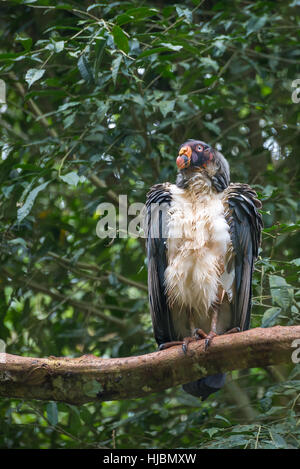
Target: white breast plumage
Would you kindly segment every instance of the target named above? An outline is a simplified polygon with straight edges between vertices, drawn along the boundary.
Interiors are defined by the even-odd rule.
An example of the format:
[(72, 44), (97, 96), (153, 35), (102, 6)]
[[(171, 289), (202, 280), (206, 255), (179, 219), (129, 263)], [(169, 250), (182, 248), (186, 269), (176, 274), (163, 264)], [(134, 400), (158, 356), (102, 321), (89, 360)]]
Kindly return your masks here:
[(175, 185), (170, 185), (172, 200), (169, 211), (168, 237), (167, 246), (168, 266), (165, 272), (165, 285), (170, 307), (176, 304), (177, 308), (188, 310), (197, 310), (197, 315), (207, 315), (210, 307), (217, 298), (218, 288), (221, 282), (220, 277), (223, 271), (226, 254), (230, 245), (229, 227), (224, 216), (224, 207), (222, 201), (222, 195), (218, 194), (212, 190), (209, 184), (200, 178), (196, 180), (195, 184), (186, 189), (179, 188)]

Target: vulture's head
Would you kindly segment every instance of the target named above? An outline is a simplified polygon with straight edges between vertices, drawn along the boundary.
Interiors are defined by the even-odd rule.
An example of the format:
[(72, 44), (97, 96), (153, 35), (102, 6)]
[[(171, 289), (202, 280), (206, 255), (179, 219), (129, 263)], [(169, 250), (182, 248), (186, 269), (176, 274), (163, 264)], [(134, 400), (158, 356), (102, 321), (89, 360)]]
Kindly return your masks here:
[(230, 175), (229, 164), (223, 155), (212, 147), (204, 142), (199, 140), (188, 140), (180, 146), (178, 156), (176, 162), (179, 172), (177, 179), (177, 185), (181, 187), (187, 186), (190, 180), (194, 178), (195, 174), (200, 174), (204, 179), (208, 179), (217, 192), (221, 192), (229, 185), (230, 179)]

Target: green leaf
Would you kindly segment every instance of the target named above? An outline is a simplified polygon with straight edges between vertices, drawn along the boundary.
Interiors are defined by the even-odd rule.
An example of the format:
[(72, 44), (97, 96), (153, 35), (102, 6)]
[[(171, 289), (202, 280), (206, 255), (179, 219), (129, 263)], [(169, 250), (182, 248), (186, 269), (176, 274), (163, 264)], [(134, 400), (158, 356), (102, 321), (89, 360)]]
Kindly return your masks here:
[(95, 62), (94, 69), (95, 77), (97, 78), (98, 76), (100, 67), (104, 53), (106, 44), (106, 39), (98, 39), (96, 40), (95, 53)]
[(192, 11), (186, 8), (183, 9), (178, 6), (176, 6), (176, 10), (179, 17), (185, 16), (184, 17), (186, 18), (187, 22), (191, 23), (193, 18), (192, 15)]
[(293, 199), (289, 197), (285, 197), (287, 198), (285, 199), (288, 204), (292, 207), (295, 212), (297, 212), (298, 206), (298, 200), (293, 200)]
[(74, 123), (76, 116), (76, 112), (75, 112), (66, 116), (63, 120), (63, 125), (65, 129), (69, 128)]
[(212, 68), (214, 71), (218, 71), (219, 67), (218, 62), (217, 62), (209, 57), (202, 57), (200, 60), (204, 67), (210, 69), (208, 68)]
[(61, 53), (59, 52), (63, 51), (64, 47), (64, 41), (53, 41), (54, 51), (57, 53)]
[(112, 77), (114, 84), (116, 84), (117, 78), (118, 73), (120, 65), (122, 61), (122, 55), (120, 55), (115, 59), (113, 60), (112, 65)]
[(123, 51), (127, 54), (129, 51), (129, 44), (128, 39), (123, 30), (117, 25), (115, 25), (112, 30), (112, 32), (114, 40), (115, 43), (118, 48)]
[(38, 186), (29, 193), (27, 197), (25, 202), (22, 207), (18, 209), (17, 214), (17, 219), (19, 223), (29, 214), (33, 206), (35, 200), (39, 192), (43, 191), (46, 188), (50, 181), (48, 181)]
[(34, 68), (28, 70), (25, 76), (25, 80), (28, 84), (29, 89), (30, 88), (32, 84), (40, 79), (41, 79), (45, 72), (45, 69), (34, 69)]
[(262, 96), (267, 96), (272, 93), (272, 88), (268, 86), (264, 85), (266, 86), (261, 87), (261, 92)]
[(276, 304), (285, 310), (291, 305), (293, 298), (293, 290), (283, 277), (275, 275), (269, 275), (269, 282), (271, 293), (273, 303)]
[(278, 316), (281, 312), (281, 308), (279, 307), (271, 307), (266, 310), (263, 316), (261, 326), (262, 327), (264, 328), (273, 326), (276, 324), (276, 320)]
[(70, 102), (62, 104), (63, 105), (59, 106), (58, 111), (61, 112), (66, 111), (64, 110), (69, 110), (69, 108), (80, 105), (78, 101), (70, 101)]
[(164, 117), (166, 117), (166, 115), (174, 110), (175, 102), (174, 100), (166, 100), (159, 102), (158, 105), (159, 108)]
[(271, 197), (274, 191), (275, 189), (276, 191), (276, 187), (272, 185), (268, 184), (268, 186), (267, 184), (265, 188), (264, 186), (263, 193), (263, 197), (267, 199)]
[(17, 34), (15, 40), (16, 42), (20, 42), (24, 48), (26, 52), (30, 50), (32, 45), (32, 39), (28, 36), (23, 35), (19, 34)]
[(258, 31), (264, 26), (268, 19), (268, 16), (264, 16), (258, 17), (254, 15), (249, 19), (249, 20), (246, 25), (247, 35), (251, 34), (252, 32), (256, 32)]
[(77, 186), (78, 182), (83, 182), (85, 181), (85, 177), (84, 176), (80, 176), (80, 178), (76, 172), (71, 172), (65, 175), (60, 175), (60, 179), (61, 179), (68, 184), (71, 185)]
[(214, 428), (206, 428), (202, 430), (207, 433), (208, 433), (210, 438), (217, 433), (221, 432), (220, 431), (220, 428), (216, 428), (212, 427)]
[(51, 425), (56, 426), (58, 422), (58, 411), (56, 402), (52, 402), (48, 403), (46, 408), (47, 418), (49, 421)]
[(22, 52), (19, 53), (6, 53), (0, 54), (0, 61), (4, 61), (8, 60), (17, 61), (24, 59), (25, 57)]
[(227, 424), (231, 424), (231, 423), (228, 419), (221, 415), (218, 414), (213, 417), (216, 419), (218, 419), (223, 421), (227, 423)]
[(89, 83), (93, 82), (93, 75), (92, 70), (87, 57), (83, 54), (84, 55), (81, 55), (77, 63), (78, 68), (81, 75), (85, 82)]
[(269, 228), (265, 228), (264, 231), (268, 233), (269, 232), (275, 231), (282, 232), (295, 232), (300, 230), (300, 224), (298, 221), (296, 224), (292, 224), (286, 225), (288, 224), (284, 223), (278, 225), (276, 224)]
[(149, 57), (148, 56), (160, 53), (160, 52), (164, 52), (168, 50), (168, 47), (162, 46), (160, 47), (152, 48), (144, 51), (138, 56), (139, 60), (141, 58)]
[(9, 244), (14, 245), (22, 245), (25, 249), (27, 246), (26, 241), (22, 238), (15, 238), (13, 239), (8, 241)]
[(269, 430), (270, 434), (270, 435), (277, 449), (278, 448), (284, 449), (288, 448), (287, 442), (285, 440), (281, 435), (274, 430), (272, 429)]
[(300, 266), (300, 258), (295, 258), (297, 259), (293, 259), (291, 262), (291, 264), (293, 264), (297, 266)]
[(161, 43), (161, 45), (169, 49), (174, 51), (178, 51), (182, 49), (184, 47), (180, 45), (175, 45), (171, 43)]
[(204, 120), (203, 124), (205, 127), (212, 131), (217, 135), (219, 135), (221, 133), (221, 129), (220, 128), (216, 123), (212, 122), (205, 122)]
[(124, 24), (132, 22), (132, 21), (134, 18), (134, 17), (124, 13), (124, 14), (119, 15), (116, 19), (116, 23), (120, 26), (122, 26)]
[(150, 17), (156, 14), (159, 10), (155, 8), (149, 7), (139, 7), (135, 8), (131, 8), (126, 11), (127, 14), (134, 17), (135, 18), (143, 18)]

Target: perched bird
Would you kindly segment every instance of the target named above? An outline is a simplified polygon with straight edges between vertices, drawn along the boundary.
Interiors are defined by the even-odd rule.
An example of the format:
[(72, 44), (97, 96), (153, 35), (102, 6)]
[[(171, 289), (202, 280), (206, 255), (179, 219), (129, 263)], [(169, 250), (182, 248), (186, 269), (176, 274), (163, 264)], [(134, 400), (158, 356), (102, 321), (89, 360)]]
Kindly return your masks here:
[[(230, 183), (229, 164), (221, 153), (202, 141), (189, 140), (180, 146), (176, 162), (178, 169), (176, 184), (166, 183), (154, 185), (147, 194), (146, 213), (149, 302), (155, 338), (160, 350), (181, 343), (185, 352), (191, 340), (204, 339), (206, 349), (216, 335), (249, 329), (250, 320), (252, 287), (252, 277), (254, 262), (257, 257), (261, 238), (262, 219), (258, 209), (262, 207), (255, 192), (248, 184)], [(223, 386), (225, 381), (225, 375), (221, 373), (183, 385), (184, 391), (203, 399)]]

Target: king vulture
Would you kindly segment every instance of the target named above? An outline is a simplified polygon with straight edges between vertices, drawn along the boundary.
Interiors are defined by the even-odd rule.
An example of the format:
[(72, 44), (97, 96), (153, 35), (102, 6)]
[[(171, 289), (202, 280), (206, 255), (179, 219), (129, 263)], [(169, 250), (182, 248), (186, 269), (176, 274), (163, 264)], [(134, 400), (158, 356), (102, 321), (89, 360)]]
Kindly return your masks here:
[[(200, 140), (188, 140), (180, 146), (177, 161), (178, 173), (175, 185), (168, 182), (154, 185), (147, 194), (146, 207), (146, 242), (147, 246), (149, 301), (154, 335), (160, 350), (181, 343), (185, 353), (191, 340), (203, 339), (206, 349), (216, 335), (247, 330), (250, 325), (252, 286), (252, 274), (261, 239), (262, 219), (258, 209), (262, 208), (255, 191), (248, 184), (230, 183), (229, 163), (220, 152)], [(190, 394), (204, 399), (224, 385), (225, 376), (222, 372), (183, 385), (183, 389)]]

